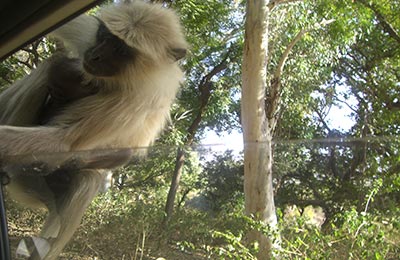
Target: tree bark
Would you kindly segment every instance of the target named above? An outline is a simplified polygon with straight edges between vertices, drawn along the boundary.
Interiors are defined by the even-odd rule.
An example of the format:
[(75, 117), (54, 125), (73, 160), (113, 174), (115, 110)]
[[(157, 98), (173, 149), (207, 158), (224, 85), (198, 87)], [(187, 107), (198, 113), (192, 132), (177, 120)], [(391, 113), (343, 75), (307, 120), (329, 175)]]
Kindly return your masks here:
[[(228, 64), (227, 61), (232, 50), (228, 50), (226, 54), (223, 58), (220, 63), (215, 66), (212, 70), (201, 79), (198, 88), (200, 94), (199, 97), (199, 102), (200, 106), (197, 114), (194, 118), (191, 124), (188, 128), (186, 137), (185, 146), (191, 146), (194, 141), (195, 135), (198, 129), (203, 118), (203, 115), (207, 108), (210, 99), (211, 93), (212, 87), (213, 89), (212, 77), (226, 69)], [(164, 226), (167, 226), (172, 217), (173, 213), (175, 199), (179, 186), (180, 180), (182, 173), (185, 160), (185, 152), (181, 147), (178, 151), (175, 163), (175, 167), (166, 203), (165, 210), (166, 215), (164, 221)]]
[[(272, 230), (276, 230), (277, 221), (273, 196), (272, 175), (272, 148), (271, 144), (272, 136), (271, 128), (267, 119), (265, 109), (265, 95), (267, 84), (266, 77), (268, 41), (268, 37), (269, 1), (263, 0), (248, 0), (246, 10), (245, 37), (243, 57), (241, 115), (242, 113), (242, 123), (244, 142), (244, 178), (245, 210), (246, 214), (252, 216), (257, 220), (266, 223)], [(267, 236), (258, 231), (252, 231), (249, 235), (250, 241), (258, 241), (260, 248), (258, 259), (270, 259), (272, 255), (272, 250), (275, 246), (273, 234)]]
[(164, 221), (164, 225), (167, 225), (171, 219), (173, 213), (174, 203), (177, 191), (179, 187), (180, 180), (182, 173), (185, 160), (185, 156), (184, 151), (183, 149), (179, 148), (177, 154), (175, 165), (174, 173), (172, 179), (166, 202), (165, 211), (166, 215)]

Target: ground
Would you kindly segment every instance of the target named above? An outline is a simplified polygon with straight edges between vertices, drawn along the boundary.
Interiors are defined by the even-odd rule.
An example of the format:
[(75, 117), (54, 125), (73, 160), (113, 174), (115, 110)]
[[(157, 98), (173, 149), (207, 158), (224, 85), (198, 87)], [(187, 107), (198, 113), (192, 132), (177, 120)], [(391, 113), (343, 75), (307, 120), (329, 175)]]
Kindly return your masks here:
[[(61, 259), (91, 260), (112, 259), (141, 259), (145, 260), (178, 259), (205, 259), (205, 256), (201, 254), (186, 253), (179, 248), (173, 240), (170, 240), (164, 236), (160, 237), (157, 226), (153, 229), (146, 228), (140, 235), (136, 234), (137, 228), (133, 222), (129, 218), (117, 216), (112, 220), (98, 225), (93, 225), (93, 217), (86, 215), (81, 226), (77, 231), (73, 239), (65, 249), (60, 258)], [(15, 254), (18, 243), (23, 238), (34, 236), (40, 231), (40, 224), (44, 219), (46, 212), (41, 210), (37, 210), (33, 211), (17, 206), (13, 203), (7, 202), (7, 210), (9, 229), (9, 234), (12, 254)]]

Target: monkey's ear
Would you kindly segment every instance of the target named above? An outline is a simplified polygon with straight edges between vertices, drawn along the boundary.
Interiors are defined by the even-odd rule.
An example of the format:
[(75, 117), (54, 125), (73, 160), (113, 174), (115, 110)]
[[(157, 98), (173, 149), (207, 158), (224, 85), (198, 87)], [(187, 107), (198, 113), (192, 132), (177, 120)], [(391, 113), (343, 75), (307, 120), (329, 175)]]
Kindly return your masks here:
[(174, 48), (170, 49), (170, 51), (171, 54), (175, 59), (177, 61), (185, 57), (187, 52), (187, 50), (183, 48)]

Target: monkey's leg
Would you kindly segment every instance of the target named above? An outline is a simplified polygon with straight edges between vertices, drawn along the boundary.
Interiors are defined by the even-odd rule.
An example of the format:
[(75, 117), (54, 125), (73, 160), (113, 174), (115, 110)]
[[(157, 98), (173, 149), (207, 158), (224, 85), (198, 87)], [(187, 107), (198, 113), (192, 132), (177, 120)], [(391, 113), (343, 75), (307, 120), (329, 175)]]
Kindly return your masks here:
[[(79, 226), (85, 211), (95, 196), (96, 196), (104, 181), (104, 176), (101, 171), (91, 170), (83, 170), (76, 173), (71, 173), (71, 180), (67, 182), (69, 186), (65, 189), (57, 187), (55, 181), (49, 181), (49, 184), (55, 193), (56, 201), (56, 208), (50, 208), (48, 217), (41, 232), (41, 237), (46, 238), (50, 245), (49, 251), (43, 259), (48, 260), (52, 260), (57, 258), (76, 230)], [(30, 259), (36, 260), (41, 259), (36, 252)]]

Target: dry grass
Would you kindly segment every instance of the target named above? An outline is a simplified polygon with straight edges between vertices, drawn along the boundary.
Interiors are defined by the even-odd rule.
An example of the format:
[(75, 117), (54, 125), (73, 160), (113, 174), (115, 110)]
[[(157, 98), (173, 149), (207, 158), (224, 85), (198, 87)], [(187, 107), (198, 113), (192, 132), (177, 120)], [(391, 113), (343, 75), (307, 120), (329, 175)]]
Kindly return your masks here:
[[(180, 251), (172, 242), (167, 239), (159, 227), (154, 227), (151, 229), (142, 229), (142, 232), (137, 233), (137, 223), (133, 222), (131, 218), (123, 218), (116, 216), (114, 219), (108, 220), (106, 224), (93, 225), (94, 220), (93, 216), (86, 216), (81, 226), (76, 233), (74, 238), (65, 249), (60, 259), (64, 260), (71, 259), (81, 260), (122, 259), (126, 260), (175, 259), (206, 259), (201, 253), (195, 254), (191, 254)], [(46, 215), (46, 211), (34, 211), (20, 207), (7, 201), (7, 211), (9, 222), (9, 232), (11, 252), (15, 252), (19, 241), (23, 238), (34, 236), (39, 232), (41, 223)]]

